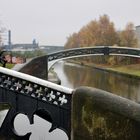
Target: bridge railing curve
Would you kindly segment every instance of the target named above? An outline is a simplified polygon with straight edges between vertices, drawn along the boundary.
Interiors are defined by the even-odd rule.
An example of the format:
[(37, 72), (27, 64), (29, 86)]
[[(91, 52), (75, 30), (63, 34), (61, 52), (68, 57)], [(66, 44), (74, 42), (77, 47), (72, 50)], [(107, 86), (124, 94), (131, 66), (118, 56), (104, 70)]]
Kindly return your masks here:
[[(79, 48), (68, 49), (61, 51), (53, 53), (47, 55), (47, 61), (51, 64), (48, 66), (48, 70), (49, 70), (51, 66), (58, 61), (61, 60), (72, 58), (87, 56), (100, 55), (118, 55), (122, 56), (133, 57), (140, 58), (140, 49), (138, 48), (123, 47), (109, 46), (95, 46), (91, 47), (87, 47)], [(54, 63), (50, 63), (53, 61)]]

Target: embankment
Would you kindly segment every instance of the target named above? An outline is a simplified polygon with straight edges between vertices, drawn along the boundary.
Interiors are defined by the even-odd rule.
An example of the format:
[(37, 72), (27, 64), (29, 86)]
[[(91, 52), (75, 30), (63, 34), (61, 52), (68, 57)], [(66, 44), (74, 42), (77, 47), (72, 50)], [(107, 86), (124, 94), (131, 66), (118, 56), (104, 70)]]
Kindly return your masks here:
[(48, 68), (46, 56), (41, 56), (39, 57), (33, 58), (27, 61), (26, 63), (22, 64), (17, 64), (13, 69), (17, 71), (21, 71), (20, 72), (28, 74), (42, 79), (47, 80), (48, 77), (48, 81), (54, 82), (55, 83), (60, 84), (61, 82), (57, 75), (53, 70), (49, 71), (49, 74), (48, 72)]
[(92, 67), (96, 69), (98, 69), (104, 71), (111, 72), (117, 74), (123, 75), (132, 78), (130, 77), (140, 79), (140, 64), (123, 65), (121, 66), (113, 66), (109, 65), (97, 64), (89, 63), (82, 61), (68, 60), (68, 62), (69, 62), (85, 66)]

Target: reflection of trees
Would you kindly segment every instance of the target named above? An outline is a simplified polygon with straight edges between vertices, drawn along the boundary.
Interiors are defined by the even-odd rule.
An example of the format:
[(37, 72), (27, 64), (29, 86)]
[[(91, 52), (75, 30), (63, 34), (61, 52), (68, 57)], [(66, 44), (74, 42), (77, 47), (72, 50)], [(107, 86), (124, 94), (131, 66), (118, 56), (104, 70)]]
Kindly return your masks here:
[(83, 67), (74, 65), (64, 65), (64, 72), (67, 76), (69, 81), (74, 87), (75, 88), (81, 86), (86, 86), (93, 87), (105, 90), (116, 94), (130, 99), (133, 100), (137, 101), (137, 95), (139, 94), (137, 89), (138, 89), (140, 81), (137, 79), (132, 78), (128, 78), (128, 77), (116, 74), (111, 73), (104, 71), (87, 67)]

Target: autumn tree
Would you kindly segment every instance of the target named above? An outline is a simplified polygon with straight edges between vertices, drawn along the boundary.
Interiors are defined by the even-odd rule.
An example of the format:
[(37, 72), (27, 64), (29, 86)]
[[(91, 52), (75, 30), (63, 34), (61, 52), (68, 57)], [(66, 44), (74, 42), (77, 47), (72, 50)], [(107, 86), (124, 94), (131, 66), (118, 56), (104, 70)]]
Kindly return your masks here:
[(128, 23), (123, 31), (120, 32), (120, 46), (132, 47), (136, 47), (138, 42), (135, 32), (135, 31), (133, 23)]
[(77, 33), (74, 33), (67, 38), (67, 43), (66, 41), (65, 47), (66, 49), (75, 48), (79, 47), (80, 43), (79, 42), (79, 37)]
[(117, 33), (114, 26), (114, 23), (110, 21), (109, 17), (106, 15), (102, 15), (104, 16), (101, 16), (98, 23), (99, 25), (98, 24), (99, 28), (98, 26), (99, 30), (99, 36), (98, 34), (99, 42), (98, 40), (99, 45), (106, 46), (111, 46), (118, 43), (118, 38)]
[(79, 34), (79, 39), (80, 37), (79, 43), (80, 41), (80, 46), (84, 47), (89, 46), (111, 46), (118, 43), (118, 38), (116, 30), (115, 30), (113, 22), (110, 22), (109, 17), (106, 15), (104, 15), (100, 17), (99, 21), (95, 20), (92, 21), (81, 29), (78, 34)]
[[(99, 20), (93, 20), (86, 25), (87, 26), (82, 27), (78, 33), (75, 33), (68, 37), (67, 41), (65, 45), (65, 48), (73, 48), (80, 47), (99, 46), (113, 46), (115, 45), (120, 46), (133, 47), (137, 46), (137, 40), (134, 29), (134, 25), (131, 23), (127, 24), (126, 28), (125, 29), (121, 31), (117, 31), (114, 26), (114, 23), (110, 21), (109, 17), (106, 15), (104, 15), (99, 17)], [(95, 62), (100, 63), (108, 63), (112, 65), (117, 64), (118, 64), (123, 60), (119, 58), (121, 57), (113, 56), (105, 56), (104, 58), (99, 56), (95, 56), (97, 57), (94, 57), (94, 63), (96, 59), (97, 61)], [(93, 61), (91, 58), (90, 61)]]
[(86, 26), (85, 26), (80, 30), (78, 34), (79, 34), (79, 42), (81, 47), (91, 46), (95, 46), (97, 44), (98, 40), (97, 35), (100, 33), (98, 32), (99, 30), (98, 22), (95, 20), (93, 21), (92, 21)]
[(66, 43), (65, 47), (68, 48), (79, 47), (96, 46), (111, 46), (118, 43), (118, 38), (117, 33), (114, 26), (113, 22), (110, 22), (110, 20), (108, 16), (106, 15), (102, 15), (104, 16), (100, 16), (99, 20), (94, 20), (92, 21), (82, 28), (81, 29), (78, 33), (74, 33), (72, 36), (68, 37), (67, 43)]
[(5, 31), (6, 29), (5, 28), (1, 26), (1, 21), (0, 23), (0, 46), (2, 46), (3, 40), (2, 35)]

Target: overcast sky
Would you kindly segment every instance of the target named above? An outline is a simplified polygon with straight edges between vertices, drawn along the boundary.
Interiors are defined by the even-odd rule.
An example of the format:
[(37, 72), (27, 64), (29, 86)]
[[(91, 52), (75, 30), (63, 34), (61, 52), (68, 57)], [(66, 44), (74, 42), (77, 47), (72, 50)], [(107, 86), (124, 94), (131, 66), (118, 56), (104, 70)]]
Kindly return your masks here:
[(0, 18), (2, 26), (8, 30), (10, 29), (12, 33), (12, 43), (31, 43), (34, 38), (42, 45), (64, 45), (67, 37), (71, 34), (80, 30), (80, 28), (90, 22), (91, 20), (98, 19), (100, 15), (107, 14), (110, 18), (110, 20), (114, 22), (117, 29), (121, 29), (125, 27), (126, 23), (133, 22), (135, 26), (140, 25), (140, 0), (0, 0)]

